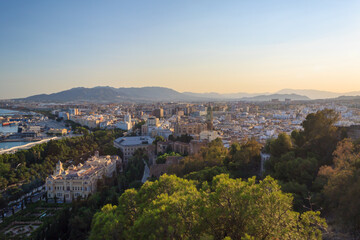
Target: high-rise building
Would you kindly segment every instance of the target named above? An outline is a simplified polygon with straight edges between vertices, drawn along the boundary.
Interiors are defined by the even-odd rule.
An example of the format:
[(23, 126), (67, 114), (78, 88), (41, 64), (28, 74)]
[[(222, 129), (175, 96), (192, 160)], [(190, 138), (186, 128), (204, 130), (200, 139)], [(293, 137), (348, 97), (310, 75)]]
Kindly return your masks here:
[(75, 116), (79, 115), (80, 113), (78, 109), (79, 108), (71, 108), (73, 109), (69, 109), (69, 114)]
[(156, 108), (153, 112), (153, 115), (157, 118), (162, 119), (164, 116), (164, 112), (163, 108), (159, 108), (157, 110)]

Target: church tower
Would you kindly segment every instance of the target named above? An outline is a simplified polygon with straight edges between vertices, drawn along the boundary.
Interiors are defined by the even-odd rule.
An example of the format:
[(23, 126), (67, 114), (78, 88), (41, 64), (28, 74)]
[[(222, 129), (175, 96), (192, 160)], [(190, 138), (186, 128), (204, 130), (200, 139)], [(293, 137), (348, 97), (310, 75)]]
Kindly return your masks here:
[(54, 172), (54, 175), (59, 175), (63, 173), (64, 171), (63, 166), (60, 160), (59, 160), (57, 164), (56, 163), (56, 168)]

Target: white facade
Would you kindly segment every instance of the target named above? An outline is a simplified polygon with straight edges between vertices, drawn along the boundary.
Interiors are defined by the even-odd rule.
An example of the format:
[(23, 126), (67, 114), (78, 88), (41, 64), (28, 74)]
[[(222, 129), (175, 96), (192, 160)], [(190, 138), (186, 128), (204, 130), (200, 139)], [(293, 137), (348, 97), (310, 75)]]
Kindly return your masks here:
[(219, 135), (217, 131), (203, 131), (199, 133), (200, 137), (201, 142), (202, 140), (206, 140), (210, 142), (214, 140), (219, 137)]
[(131, 129), (132, 129), (133, 125), (132, 127), (132, 123), (131, 116), (128, 114), (127, 113), (124, 117), (124, 121), (121, 121), (115, 124), (116, 127), (122, 130), (126, 130), (127, 131)]
[(65, 198), (66, 201), (71, 201), (79, 197), (86, 198), (90, 194), (97, 190), (97, 181), (105, 176), (106, 177), (111, 177), (116, 171), (116, 166), (118, 162), (121, 162), (121, 159), (117, 156), (99, 156), (97, 154), (87, 160), (84, 165), (80, 164), (77, 166), (71, 166), (66, 170), (63, 169), (63, 165), (60, 161), (57, 163), (56, 168), (53, 175), (49, 176), (46, 180), (46, 185), (47, 194), (49, 198), (54, 198), (56, 197), (61, 200)]

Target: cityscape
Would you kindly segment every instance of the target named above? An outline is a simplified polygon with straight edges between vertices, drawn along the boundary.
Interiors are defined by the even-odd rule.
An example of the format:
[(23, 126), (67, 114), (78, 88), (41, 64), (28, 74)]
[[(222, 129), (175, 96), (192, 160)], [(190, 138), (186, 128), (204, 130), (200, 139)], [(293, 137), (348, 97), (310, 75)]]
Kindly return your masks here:
[(360, 239), (360, 126), (359, 15), (360, 3), (354, 0), (340, 2), (335, 0), (294, 2), (293, 1), (164, 1), (142, 2), (118, 1), (0, 2), (0, 66), (0, 239), (35, 240), (120, 240), (125, 239), (214, 240), (301, 239), (350, 240)]
[[(186, 159), (194, 159), (208, 149), (212, 142), (218, 142), (222, 148), (231, 150), (237, 143), (245, 146), (253, 140), (258, 144), (259, 154), (258, 162), (242, 176), (266, 176), (266, 162), (271, 161), (271, 150), (266, 150), (273, 139), (280, 139), (282, 135), (293, 136), (295, 132), (304, 132), (304, 122), (308, 121), (308, 116), (331, 110), (338, 118), (331, 124), (355, 142), (360, 138), (360, 97), (345, 98), (334, 98), (311, 100), (273, 99), (266, 101), (223, 100), (203, 101), (188, 101), (168, 102), (164, 101), (140, 102), (105, 102), (83, 101), (51, 102), (20, 100), (0, 100), (1, 116), (1, 156), (11, 156), (27, 151), (34, 152), (36, 146), (48, 147), (59, 141), (65, 141), (72, 138), (82, 142), (85, 136), (108, 133), (112, 136), (106, 142), (106, 148), (95, 147), (95, 152), (86, 151), (64, 160), (58, 160), (49, 170), (53, 169), (49, 174), (39, 175), (39, 180), (30, 176), (20, 180), (2, 178), (2, 222), (25, 211), (29, 203), (40, 204), (53, 204), (45, 210), (36, 210), (42, 217), (57, 215), (54, 205), (64, 206), (80, 199), (88, 199), (93, 194), (103, 191), (100, 182), (116, 180), (115, 186), (121, 184), (122, 178), (134, 170), (133, 184), (140, 186), (146, 182), (158, 179), (164, 174), (177, 174), (179, 166), (186, 165)], [(37, 228), (41, 229), (44, 222), (39, 219), (14, 225), (5, 228), (4, 236), (34, 236)], [(134, 161), (140, 162), (144, 166), (131, 166)], [(30, 183), (24, 185), (21, 181)], [(130, 171), (129, 166), (135, 167)]]

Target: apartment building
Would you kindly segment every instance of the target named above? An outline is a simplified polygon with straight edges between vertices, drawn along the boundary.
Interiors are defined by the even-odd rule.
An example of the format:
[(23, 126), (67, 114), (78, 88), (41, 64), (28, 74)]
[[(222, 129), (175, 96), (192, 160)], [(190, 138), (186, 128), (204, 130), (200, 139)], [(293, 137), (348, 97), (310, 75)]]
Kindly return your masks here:
[(114, 143), (114, 147), (118, 148), (122, 151), (123, 155), (124, 162), (127, 163), (130, 157), (132, 157), (137, 149), (144, 149), (147, 151), (149, 151), (151, 147), (154, 140), (154, 139), (148, 136), (134, 136), (130, 137), (121, 137), (115, 140)]
[(191, 123), (176, 123), (174, 128), (174, 132), (176, 136), (179, 136), (187, 134), (190, 135), (198, 135), (203, 131), (207, 130), (207, 124), (205, 123), (200, 123), (195, 122)]

